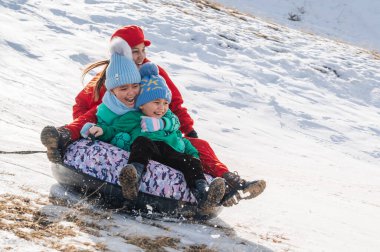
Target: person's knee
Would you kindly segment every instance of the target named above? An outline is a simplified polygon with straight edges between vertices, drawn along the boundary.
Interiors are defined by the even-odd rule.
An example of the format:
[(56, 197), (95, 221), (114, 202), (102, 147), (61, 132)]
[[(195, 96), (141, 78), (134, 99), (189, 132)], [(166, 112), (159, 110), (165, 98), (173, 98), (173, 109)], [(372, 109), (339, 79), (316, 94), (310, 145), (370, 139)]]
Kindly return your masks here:
[(131, 151), (133, 152), (134, 151), (143, 152), (150, 156), (150, 155), (154, 155), (158, 153), (159, 152), (157, 147), (155, 143), (150, 139), (146, 137), (140, 136), (136, 138), (131, 147)]
[(201, 161), (198, 159), (190, 155), (187, 155), (186, 160), (190, 160), (188, 162), (190, 168), (197, 169), (198, 169), (202, 170)]
[(140, 136), (136, 138), (133, 144), (141, 144), (145, 145), (143, 144), (148, 144), (153, 143), (151, 139), (148, 138), (143, 136)]

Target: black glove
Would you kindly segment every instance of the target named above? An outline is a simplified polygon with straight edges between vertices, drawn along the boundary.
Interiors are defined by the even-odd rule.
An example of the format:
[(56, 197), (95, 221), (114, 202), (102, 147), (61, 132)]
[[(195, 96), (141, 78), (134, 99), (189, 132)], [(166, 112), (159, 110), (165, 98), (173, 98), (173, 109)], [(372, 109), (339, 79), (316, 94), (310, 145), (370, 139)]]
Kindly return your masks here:
[(196, 131), (194, 130), (191, 131), (185, 136), (193, 138), (198, 138), (198, 135)]

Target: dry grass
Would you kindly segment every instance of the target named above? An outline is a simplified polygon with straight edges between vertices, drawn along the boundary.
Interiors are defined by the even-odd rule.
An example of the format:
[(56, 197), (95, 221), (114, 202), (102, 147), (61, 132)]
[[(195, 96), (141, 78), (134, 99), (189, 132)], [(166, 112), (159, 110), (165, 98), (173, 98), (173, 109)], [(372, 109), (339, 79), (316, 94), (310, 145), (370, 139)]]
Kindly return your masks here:
[[(225, 13), (228, 15), (235, 17), (244, 21), (249, 21), (249, 17), (255, 19), (256, 17), (248, 13), (244, 13), (232, 8), (227, 7), (209, 0), (192, 0), (192, 2), (194, 2), (198, 8), (203, 9), (208, 8)], [(273, 41), (281, 44), (281, 40), (279, 38), (272, 35), (268, 35), (261, 33), (263, 32), (256, 31), (252, 31), (251, 29), (250, 33), (251, 32), (256, 36), (264, 39)], [(272, 25), (268, 25), (268, 27), (276, 31), (280, 31), (279, 25), (273, 24)]]
[(14, 176), (15, 176), (15, 174), (7, 172), (3, 170), (4, 171), (0, 171), (0, 175)]
[[(170, 248), (182, 251), (191, 252), (214, 252), (214, 250), (210, 249), (204, 244), (198, 244), (189, 246), (185, 246), (180, 243), (180, 239), (166, 236), (150, 237), (143, 235), (132, 235), (114, 234), (110, 228), (114, 226), (112, 219), (112, 211), (100, 210), (93, 209), (83, 204), (78, 204), (55, 211), (51, 214), (44, 213), (43, 208), (48, 206), (48, 202), (46, 198), (37, 197), (35, 198), (30, 198), (18, 195), (6, 194), (0, 194), (0, 229), (5, 230), (12, 233), (18, 237), (42, 246), (60, 251), (68, 252), (81, 251), (109, 251), (106, 244), (93, 242), (79, 242), (78, 239), (69, 239), (78, 236), (84, 233), (96, 237), (101, 237), (103, 232), (112, 233), (112, 237), (120, 237), (124, 239), (126, 243), (134, 245), (141, 248), (145, 251), (152, 252), (157, 252), (166, 251), (165, 248)], [(171, 230), (163, 225), (153, 222), (148, 224), (166, 231)], [(30, 193), (34, 191), (28, 188), (23, 188)], [(3, 250), (5, 251), (13, 249), (9, 246)], [(66, 237), (66, 242), (61, 241)], [(103, 222), (101, 220), (111, 220)]]
[(217, 11), (223, 12), (240, 19), (244, 21), (248, 21), (248, 17), (252, 18), (256, 18), (254, 16), (248, 13), (243, 13), (236, 9), (228, 7), (210, 0), (192, 0), (192, 2), (194, 2), (198, 8), (203, 9), (210, 8)]
[[(69, 237), (74, 237), (79, 234), (77, 229), (90, 235), (99, 236), (99, 230), (106, 229), (94, 221), (101, 218), (101, 214), (92, 212), (91, 221), (86, 221), (78, 216), (86, 217), (91, 212), (85, 211), (84, 212), (88, 214), (83, 214), (79, 210), (75, 209), (64, 213), (56, 219), (52, 219), (40, 210), (42, 207), (47, 205), (47, 200), (39, 198), (34, 200), (22, 196), (9, 194), (2, 194), (0, 197), (0, 229), (10, 232), (22, 239), (28, 240), (40, 245), (61, 251), (69, 252), (74, 251), (87, 251), (82, 247), (88, 247), (88, 251), (94, 251), (90, 248), (96, 247), (98, 251), (107, 251), (106, 246), (101, 243), (88, 243), (78, 244), (81, 248), (75, 245), (62, 244), (61, 239)], [(61, 221), (71, 222), (69, 225), (62, 225)]]
[(211, 249), (207, 248), (207, 246), (203, 244), (201, 245), (194, 245), (190, 246), (183, 251), (188, 252), (216, 252), (216, 250)]
[(163, 236), (159, 236), (154, 238), (146, 236), (120, 236), (128, 242), (126, 243), (132, 244), (143, 249), (148, 252), (162, 252), (166, 251), (165, 248), (172, 248), (180, 251), (191, 252), (216, 252), (216, 250), (211, 249), (207, 248), (207, 245), (203, 244), (191, 245), (186, 247), (180, 245), (180, 239), (171, 237)]
[(224, 8), (223, 7), (222, 5), (211, 1), (205, 0), (192, 0), (192, 2), (196, 3), (196, 5), (200, 8), (211, 8), (215, 10), (220, 11)]
[(145, 236), (121, 236), (128, 242), (126, 243), (132, 244), (143, 249), (148, 252), (162, 252), (166, 251), (163, 247), (168, 247), (176, 249), (178, 248), (177, 244), (181, 241), (177, 238), (167, 237), (163, 236), (159, 236), (155, 238), (153, 238)]
[(380, 53), (376, 51), (370, 51), (370, 54), (373, 55), (374, 59), (379, 60), (380, 60)]
[[(192, 0), (192, 1), (196, 7), (202, 11), (206, 10), (207, 9), (211, 9), (220, 12), (222, 12), (240, 19), (244, 21), (248, 21), (248, 17), (255, 18), (253, 15), (247, 13), (243, 13), (239, 11), (236, 9), (230, 8), (216, 2), (207, 0)], [(163, 3), (163, 5), (169, 5), (174, 7), (180, 11), (188, 15), (197, 15), (190, 9), (184, 9), (181, 5), (180, 3), (173, 3), (169, 2), (171, 3)]]
[[(358, 48), (359, 50), (357, 52), (358, 55), (362, 55), (363, 54), (367, 55), (368, 54), (372, 56), (372, 58), (376, 60), (380, 60), (380, 52), (378, 52), (374, 50), (370, 50), (362, 48)], [(342, 42), (340, 43), (344, 44), (344, 42)]]
[[(63, 226), (58, 223), (51, 222), (48, 217), (39, 211), (38, 206), (34, 205), (32, 201), (28, 198), (20, 196), (8, 194), (0, 195), (0, 229), (8, 231), (23, 239), (52, 247), (52, 244), (45, 240), (47, 236), (53, 239), (61, 239), (68, 236), (72, 237), (76, 235), (72, 227), (67, 226)], [(62, 251), (66, 247), (61, 247)]]
[(282, 243), (289, 240), (285, 235), (281, 234), (267, 233), (264, 235), (259, 235), (259, 236), (262, 240), (274, 242), (272, 243)]

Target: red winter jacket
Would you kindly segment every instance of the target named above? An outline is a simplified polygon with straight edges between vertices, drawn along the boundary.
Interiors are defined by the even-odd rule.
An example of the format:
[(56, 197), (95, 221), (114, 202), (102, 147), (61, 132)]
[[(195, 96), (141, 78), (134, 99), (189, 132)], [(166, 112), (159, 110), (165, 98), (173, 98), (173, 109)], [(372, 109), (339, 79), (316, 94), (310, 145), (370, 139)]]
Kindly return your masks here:
[[(104, 84), (101, 89), (99, 94), (100, 98), (96, 101), (94, 101), (95, 82), (99, 78), (100, 72), (91, 80), (77, 96), (75, 99), (76, 103), (73, 107), (73, 117), (74, 121), (64, 127), (70, 130), (72, 140), (76, 140), (80, 138), (80, 131), (83, 125), (88, 122), (96, 123), (96, 116), (97, 106), (102, 102), (102, 98), (106, 90)], [(164, 78), (168, 86), (172, 93), (172, 100), (169, 107), (172, 111), (179, 118), (181, 125), (180, 129), (185, 135), (192, 131), (194, 122), (188, 113), (186, 108), (182, 106), (183, 102), (181, 94), (164, 69), (158, 66), (159, 70), (159, 74)], [(143, 63), (148, 62), (146, 58)]]

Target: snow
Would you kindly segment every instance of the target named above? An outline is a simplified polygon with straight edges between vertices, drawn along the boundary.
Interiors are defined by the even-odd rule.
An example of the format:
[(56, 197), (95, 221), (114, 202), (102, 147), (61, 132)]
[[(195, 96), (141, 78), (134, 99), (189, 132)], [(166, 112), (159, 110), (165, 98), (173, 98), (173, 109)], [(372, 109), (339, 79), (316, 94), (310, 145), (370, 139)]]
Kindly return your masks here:
[[(380, 64), (379, 47), (378, 16), (380, 9), (376, 1), (323, 1), (318, 4), (308, 1), (218, 1), (227, 4), (235, 3), (238, 8), (254, 15), (248, 15), (220, 7), (210, 9), (204, 1), (85, 1), (68, 2), (27, 0), (15, 1), (0, 1), (0, 82), (1, 88), (0, 151), (45, 150), (39, 139), (40, 130), (47, 125), (59, 126), (71, 121), (71, 110), (76, 94), (82, 89), (81, 70), (88, 63), (108, 57), (108, 41), (113, 31), (122, 25), (135, 24), (142, 26), (152, 45), (148, 49), (148, 58), (165, 68), (184, 96), (185, 104), (195, 121), (195, 127), (200, 137), (208, 140), (221, 160), (248, 180), (263, 179), (267, 180), (267, 190), (257, 198), (223, 210), (218, 217), (206, 223), (168, 222), (129, 217), (113, 211), (102, 211), (80, 202), (71, 208), (55, 205), (48, 201), (49, 192), (57, 187), (45, 154), (0, 154), (0, 246), (1, 250), (26, 251), (57, 251), (86, 249), (104, 251), (142, 251), (132, 238), (142, 238), (145, 245), (152, 241), (158, 250), (158, 237), (166, 237), (164, 244), (168, 251), (209, 248), (218, 251), (376, 251), (379, 246), (380, 206)], [(33, 234), (12, 217), (20, 205), (25, 207), (15, 217), (24, 219), (24, 223), (36, 223), (33, 217), (42, 215), (53, 222), (52, 227), (40, 224)], [(300, 23), (287, 21), (287, 14), (303, 6), (305, 10)], [(61, 238), (43, 233), (59, 227), (68, 234)]]
[[(333, 0), (334, 1), (324, 0), (317, 1), (307, 0), (218, 0), (218, 2), (230, 7), (239, 9), (245, 12), (283, 25), (305, 31), (314, 33), (370, 49), (380, 52), (380, 20), (378, 17), (380, 13), (380, 2), (371, 0), (357, 1)], [(289, 19), (291, 15), (297, 17), (300, 21), (293, 21)]]

